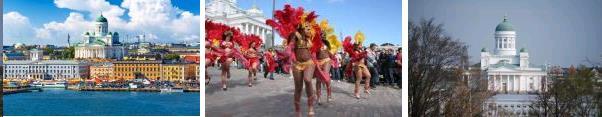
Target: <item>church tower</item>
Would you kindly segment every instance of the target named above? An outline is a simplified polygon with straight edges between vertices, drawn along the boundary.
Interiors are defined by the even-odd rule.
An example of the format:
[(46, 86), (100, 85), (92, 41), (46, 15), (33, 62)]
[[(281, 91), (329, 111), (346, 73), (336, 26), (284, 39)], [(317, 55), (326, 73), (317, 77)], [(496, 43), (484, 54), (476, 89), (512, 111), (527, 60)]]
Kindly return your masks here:
[(103, 36), (107, 35), (108, 31), (108, 23), (106, 18), (101, 14), (96, 20), (96, 22), (94, 24), (94, 34), (96, 34), (98, 36)]
[(494, 49), (495, 54), (500, 55), (511, 55), (513, 56), (517, 54), (515, 47), (516, 32), (515, 31), (512, 24), (508, 21), (508, 19), (505, 15), (503, 21), (499, 24), (497, 26), (495, 32), (495, 51)]

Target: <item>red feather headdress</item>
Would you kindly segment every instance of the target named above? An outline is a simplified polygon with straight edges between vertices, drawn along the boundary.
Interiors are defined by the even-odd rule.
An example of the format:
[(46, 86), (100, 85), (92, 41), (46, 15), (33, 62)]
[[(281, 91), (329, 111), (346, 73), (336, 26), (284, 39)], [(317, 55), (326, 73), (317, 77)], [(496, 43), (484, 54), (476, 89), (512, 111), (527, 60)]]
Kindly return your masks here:
[(259, 36), (251, 34), (246, 34), (241, 37), (243, 38), (241, 38), (239, 43), (241, 47), (241, 50), (245, 51), (250, 48), (251, 48), (251, 44), (254, 43), (255, 48), (253, 49), (258, 50), (260, 49), (262, 44), (262, 40), (259, 37)]
[[(297, 26), (302, 25), (312, 25), (314, 31), (315, 32), (320, 31), (315, 29), (316, 28), (320, 28), (315, 21), (315, 20), (318, 16), (316, 15), (314, 11), (307, 13), (306, 14), (303, 8), (304, 7), (293, 8), (290, 4), (286, 4), (282, 10), (276, 10), (274, 15), (274, 19), (269, 19), (266, 21), (266, 25), (267, 24), (274, 28), (278, 32), (281, 37), (287, 39), (287, 42), (291, 42), (288, 39), (289, 35), (296, 31), (297, 30)], [(313, 34), (317, 34), (319, 33), (315, 33)], [(320, 38), (319, 36), (318, 34), (318, 38)]]
[(205, 23), (205, 29), (206, 37), (205, 39), (213, 43), (217, 43), (219, 44), (222, 40), (223, 42), (223, 36), (226, 31), (231, 31), (233, 35), (231, 41), (232, 41), (239, 44), (242, 35), (238, 28), (231, 27), (224, 24), (212, 22), (213, 21), (206, 20)]

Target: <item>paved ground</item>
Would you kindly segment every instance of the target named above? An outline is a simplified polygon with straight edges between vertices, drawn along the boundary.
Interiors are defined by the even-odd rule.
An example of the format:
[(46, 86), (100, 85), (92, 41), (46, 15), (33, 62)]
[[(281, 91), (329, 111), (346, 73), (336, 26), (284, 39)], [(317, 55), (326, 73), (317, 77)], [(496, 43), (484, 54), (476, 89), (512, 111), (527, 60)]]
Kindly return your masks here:
[[(263, 74), (258, 75), (258, 80), (255, 82), (253, 87), (248, 87), (246, 78), (247, 74), (246, 70), (233, 69), (229, 87), (227, 91), (222, 91), (220, 84), (219, 71), (215, 68), (209, 68), (209, 74), (212, 78), (210, 86), (206, 88), (206, 110), (207, 116), (216, 116), (220, 117), (225, 116), (242, 117), (251, 116), (255, 117), (274, 116), (283, 117), (290, 116), (294, 116), (293, 97), (293, 88), (294, 90), (293, 80), (287, 75), (275, 75), (276, 80), (263, 79)], [(371, 96), (361, 92), (362, 99), (357, 99), (352, 97), (354, 85), (350, 83), (342, 82), (333, 82), (333, 95), (335, 99), (333, 102), (314, 106), (317, 117), (397, 117), (401, 116), (402, 98), (400, 89), (380, 86), (373, 90)], [(303, 91), (302, 102), (302, 107), (303, 117), (307, 112), (305, 91)], [(325, 89), (323, 89), (322, 100), (326, 100)]]

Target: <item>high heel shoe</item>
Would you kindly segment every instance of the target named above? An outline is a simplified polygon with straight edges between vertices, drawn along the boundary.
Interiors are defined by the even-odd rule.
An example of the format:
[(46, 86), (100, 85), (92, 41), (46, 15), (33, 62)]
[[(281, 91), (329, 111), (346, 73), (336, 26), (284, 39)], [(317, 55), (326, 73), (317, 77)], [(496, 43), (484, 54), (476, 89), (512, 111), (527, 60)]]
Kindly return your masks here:
[(316, 112), (310, 111), (312, 112), (308, 112), (308, 117), (314, 117), (315, 113)]

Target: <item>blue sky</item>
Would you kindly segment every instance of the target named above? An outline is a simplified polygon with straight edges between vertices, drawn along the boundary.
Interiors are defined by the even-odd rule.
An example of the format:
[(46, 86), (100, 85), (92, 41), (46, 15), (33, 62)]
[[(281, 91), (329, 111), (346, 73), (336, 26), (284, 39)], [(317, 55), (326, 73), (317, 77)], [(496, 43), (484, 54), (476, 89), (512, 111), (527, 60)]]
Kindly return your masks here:
[[(73, 10), (62, 8), (57, 8), (52, 0), (4, 0), (3, 13), (6, 13), (12, 11), (17, 11), (26, 16), (30, 16), (30, 21), (35, 25), (41, 25), (46, 22), (64, 20)], [(173, 0), (172, 3), (174, 6), (184, 10), (189, 11), (196, 15), (200, 15), (200, 1), (194, 0), (182, 1), (184, 0)], [(124, 0), (106, 0), (112, 4), (117, 5), (121, 4)], [(122, 18), (130, 20), (126, 14)], [(45, 12), (39, 12), (43, 10)]]
[(447, 34), (468, 44), (472, 64), (477, 63), (480, 58), (480, 50), (484, 47), (491, 51), (494, 46), (494, 32), (496, 25), (500, 23), (503, 19), (504, 15), (508, 15), (509, 21), (513, 24), (517, 34), (516, 45), (517, 49), (526, 48), (530, 53), (530, 62), (537, 65), (541, 65), (546, 63), (556, 65), (566, 66), (582, 64), (591, 65), (584, 60), (589, 59), (595, 62), (602, 62), (602, 30), (599, 29), (602, 27), (602, 1), (598, 0), (582, 0), (576, 1), (554, 0), (527, 0), (488, 1), (466, 0), (443, 1), (415, 0), (409, 1), (408, 20), (418, 21), (423, 18), (434, 18), (436, 22), (442, 24)]
[[(130, 15), (131, 8), (135, 6), (123, 6), (123, 2), (129, 0), (77, 0), (73, 1), (65, 0), (4, 0), (3, 13), (5, 17), (4, 20), (10, 22), (4, 22), (5, 33), (4, 37), (6, 46), (17, 42), (29, 44), (47, 44), (66, 45), (61, 38), (65, 37), (68, 32), (77, 43), (80, 39), (79, 35), (83, 33), (79, 30), (87, 31), (90, 27), (91, 23), (101, 12), (109, 19), (109, 31), (116, 31), (122, 34), (127, 33), (132, 35), (143, 34), (148, 34), (152, 41), (163, 42), (169, 42), (198, 41), (199, 34), (192, 34), (193, 31), (184, 31), (176, 32), (178, 27), (158, 26), (162, 23), (154, 23), (154, 21), (143, 21), (145, 19), (133, 21)], [(200, 14), (200, 1), (196, 0), (148, 1), (139, 1), (131, 0), (127, 3), (137, 4), (138, 12), (133, 14), (148, 13), (162, 13), (167, 14), (161, 22), (172, 22), (174, 26), (178, 24), (185, 25), (190, 25), (196, 27), (180, 27), (190, 30), (195, 30), (199, 32)], [(156, 5), (166, 5), (161, 7), (165, 11), (155, 11), (147, 10), (148, 7), (158, 6)], [(51, 30), (62, 26), (68, 30)], [(188, 21), (183, 21), (189, 19), (199, 19), (199, 21), (194, 22)], [(67, 22), (68, 18), (73, 18), (74, 22)], [(79, 18), (78, 16), (82, 16), (84, 20), (74, 20)], [(111, 10), (122, 10), (122, 12), (109, 11)], [(11, 16), (16, 17), (15, 20), (10, 20)], [(21, 30), (11, 30), (10, 28), (23, 29)], [(26, 23), (20, 23), (24, 18)], [(47, 24), (54, 26), (44, 26)], [(152, 17), (147, 19), (154, 20)], [(185, 15), (192, 17), (183, 17)], [(77, 28), (74, 26), (82, 26)]]
[[(378, 2), (369, 0), (276, 0), (276, 9), (282, 9), (285, 3), (288, 3), (296, 7), (301, 6), (308, 10), (316, 11), (319, 16), (317, 20), (328, 19), (331, 26), (333, 26), (337, 36), (341, 33), (344, 35), (353, 35), (358, 31), (362, 31), (366, 36), (366, 40), (365, 44), (374, 43), (381, 44), (386, 42), (396, 44), (401, 44), (402, 24), (402, 17), (401, 0), (378, 0)], [(272, 15), (272, 0), (238, 0), (239, 6), (244, 9), (250, 9), (254, 3), (263, 11), (266, 17), (270, 18)]]

